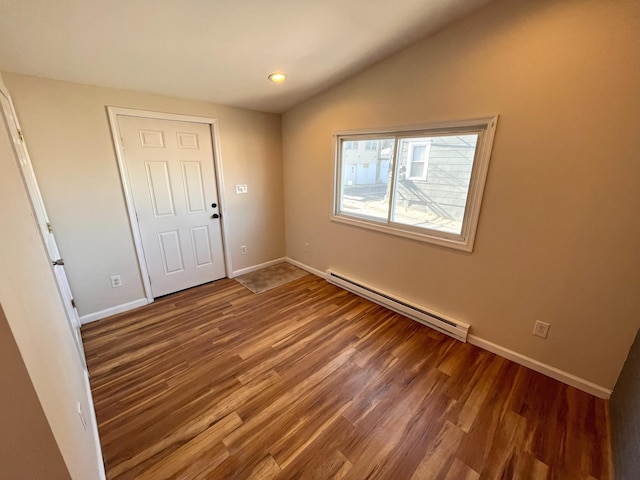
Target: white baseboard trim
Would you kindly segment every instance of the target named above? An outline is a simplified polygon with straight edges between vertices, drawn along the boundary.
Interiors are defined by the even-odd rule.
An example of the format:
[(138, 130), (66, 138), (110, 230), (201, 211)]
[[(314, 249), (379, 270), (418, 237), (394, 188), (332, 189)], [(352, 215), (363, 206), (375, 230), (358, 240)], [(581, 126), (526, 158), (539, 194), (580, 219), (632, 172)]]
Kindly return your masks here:
[[(468, 335), (467, 339), (469, 343), (552, 378), (602, 399), (609, 399), (612, 394), (612, 390), (576, 376), (567, 372), (541, 362), (474, 335)], [(287, 257), (283, 257), (232, 272), (229, 278), (235, 277), (281, 263), (286, 262), (311, 273), (323, 279), (327, 280), (327, 274), (303, 263)], [(139, 307), (149, 304), (148, 299), (144, 298), (80, 317), (81, 324), (85, 324)]]
[(467, 339), (469, 343), (526, 367), (573, 387), (603, 399), (609, 399), (612, 393), (612, 390), (596, 384), (554, 367), (543, 363), (531, 358), (481, 338), (474, 335), (469, 335)]
[(80, 317), (80, 321), (82, 325), (89, 323), (123, 312), (146, 305), (150, 303), (146, 298), (142, 298), (134, 301), (119, 305), (103, 310), (82, 316)]
[(286, 256), (285, 261), (297, 267), (307, 271), (321, 278), (326, 280), (327, 276), (326, 272), (323, 272), (293, 259)]
[(106, 480), (105, 464), (101, 444), (98, 428), (97, 419), (95, 412), (94, 400), (92, 395), (88, 371), (84, 368), (83, 374), (89, 409), (88, 413), (90, 428), (96, 450), (97, 467), (99, 480)]
[(238, 270), (232, 271), (228, 278), (232, 278), (249, 273), (265, 268), (287, 261), (287, 259), (283, 257), (276, 259), (256, 265)]
[[(576, 376), (574, 375), (521, 354), (481, 338), (474, 335), (467, 335), (467, 342), (540, 373), (554, 379), (600, 398), (605, 399), (609, 399), (612, 393), (612, 390)], [(287, 257), (286, 262), (305, 270), (321, 278), (327, 280), (327, 273), (321, 271), (300, 262)]]

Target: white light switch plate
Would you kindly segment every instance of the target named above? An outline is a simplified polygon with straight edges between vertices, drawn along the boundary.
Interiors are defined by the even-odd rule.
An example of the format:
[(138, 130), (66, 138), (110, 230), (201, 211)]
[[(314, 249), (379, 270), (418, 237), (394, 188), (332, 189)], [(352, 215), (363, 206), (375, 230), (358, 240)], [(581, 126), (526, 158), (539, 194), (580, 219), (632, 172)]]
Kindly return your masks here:
[(248, 189), (247, 184), (238, 184), (235, 186), (236, 192), (236, 194), (246, 194), (248, 193)]

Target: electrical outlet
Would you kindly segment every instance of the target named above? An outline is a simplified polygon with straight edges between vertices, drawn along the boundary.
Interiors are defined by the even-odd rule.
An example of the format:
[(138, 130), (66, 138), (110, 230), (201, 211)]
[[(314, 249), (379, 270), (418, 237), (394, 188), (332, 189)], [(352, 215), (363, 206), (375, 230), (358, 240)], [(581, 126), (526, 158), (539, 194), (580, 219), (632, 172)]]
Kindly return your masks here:
[(309, 243), (305, 243), (304, 246), (304, 251), (307, 253), (311, 252), (310, 251), (310, 245)]
[(235, 186), (236, 194), (247, 194), (248, 192), (248, 188), (247, 184), (236, 184)]
[(538, 321), (536, 321), (534, 327), (533, 334), (535, 335), (543, 338), (547, 338), (548, 333), (550, 326), (550, 324), (544, 322)]
[(110, 279), (112, 288), (117, 288), (122, 286), (122, 280), (120, 275), (114, 275), (116, 276), (111, 276)]
[(80, 418), (82, 424), (85, 431), (87, 430), (87, 423), (86, 418), (83, 412), (80, 402), (77, 402), (77, 408), (78, 414)]
[(241, 254), (244, 255), (247, 253), (247, 249), (246, 245), (241, 245), (240, 248)]

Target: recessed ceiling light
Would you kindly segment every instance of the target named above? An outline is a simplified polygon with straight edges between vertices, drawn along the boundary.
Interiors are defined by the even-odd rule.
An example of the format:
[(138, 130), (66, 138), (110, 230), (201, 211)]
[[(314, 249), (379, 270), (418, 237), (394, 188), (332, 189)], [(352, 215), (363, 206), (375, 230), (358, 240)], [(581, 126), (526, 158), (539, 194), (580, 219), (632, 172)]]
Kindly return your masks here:
[(275, 73), (271, 73), (268, 77), (269, 80), (275, 83), (281, 83), (285, 81), (287, 77), (285, 73), (279, 72), (273, 72)]

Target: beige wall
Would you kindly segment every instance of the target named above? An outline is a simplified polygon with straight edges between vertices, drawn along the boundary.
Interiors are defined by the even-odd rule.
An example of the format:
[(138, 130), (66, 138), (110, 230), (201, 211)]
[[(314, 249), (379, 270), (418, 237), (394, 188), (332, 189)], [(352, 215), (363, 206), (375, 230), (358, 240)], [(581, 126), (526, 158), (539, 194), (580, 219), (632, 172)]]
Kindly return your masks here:
[[(102, 459), (98, 457), (99, 445), (97, 428), (93, 415), (89, 386), (57, 288), (51, 266), (35, 221), (3, 117), (0, 112), (0, 269), (0, 303), (49, 425), (72, 479), (99, 479), (102, 471)], [(16, 385), (2, 382), (0, 387), (7, 395), (16, 394), (24, 405), (33, 405), (32, 399)], [(30, 478), (63, 478), (60, 466), (54, 462), (51, 467), (51, 476), (34, 476)], [(88, 430), (84, 429), (77, 410), (78, 402), (83, 410), (88, 422)], [(11, 440), (13, 430), (2, 429), (0, 435), (3, 440)], [(16, 418), (19, 428), (27, 429), (31, 420)], [(3, 375), (8, 374), (9, 366), (2, 362), (1, 367)], [(42, 453), (50, 459), (55, 456), (50, 450)], [(36, 457), (32, 461), (35, 465), (45, 458)], [(0, 478), (18, 478), (0, 473)], [(6, 465), (1, 461), (0, 469)], [(11, 340), (3, 338), (3, 343)]]
[[(107, 114), (106, 105), (206, 117), (218, 119), (225, 190), (227, 231), (226, 236), (231, 254), (232, 269), (237, 270), (284, 256), (284, 229), (280, 116), (200, 102), (129, 91), (117, 90), (4, 73), (5, 82), (13, 98), (39, 183), (65, 264), (70, 283), (81, 315), (97, 312), (143, 298), (144, 294), (131, 234)], [(109, 278), (113, 275), (122, 275), (123, 287), (112, 290)], [(237, 183), (246, 183), (250, 191), (247, 195), (234, 195)], [(247, 245), (247, 255), (240, 256), (241, 244)]]
[(21, 356), (1, 307), (0, 309), (0, 384), (4, 386), (0, 391), (0, 431), (4, 433), (0, 438), (0, 477), (15, 480), (27, 480), (47, 478), (53, 480), (69, 479), (70, 477), (36, 394)]
[[(602, 386), (612, 389), (639, 324), (640, 314), (640, 134), (640, 66), (638, 1), (554, 1), (516, 2), (504, 0), (494, 3), (283, 115), (283, 141), (287, 255), (320, 270), (331, 268), (471, 324), (474, 335)], [(500, 115), (473, 254), (466, 253), (330, 222), (333, 165), (333, 130), (401, 125), (493, 115)], [(552, 324), (547, 340), (531, 336), (535, 319)], [(303, 243), (310, 242), (312, 251), (304, 253)]]

